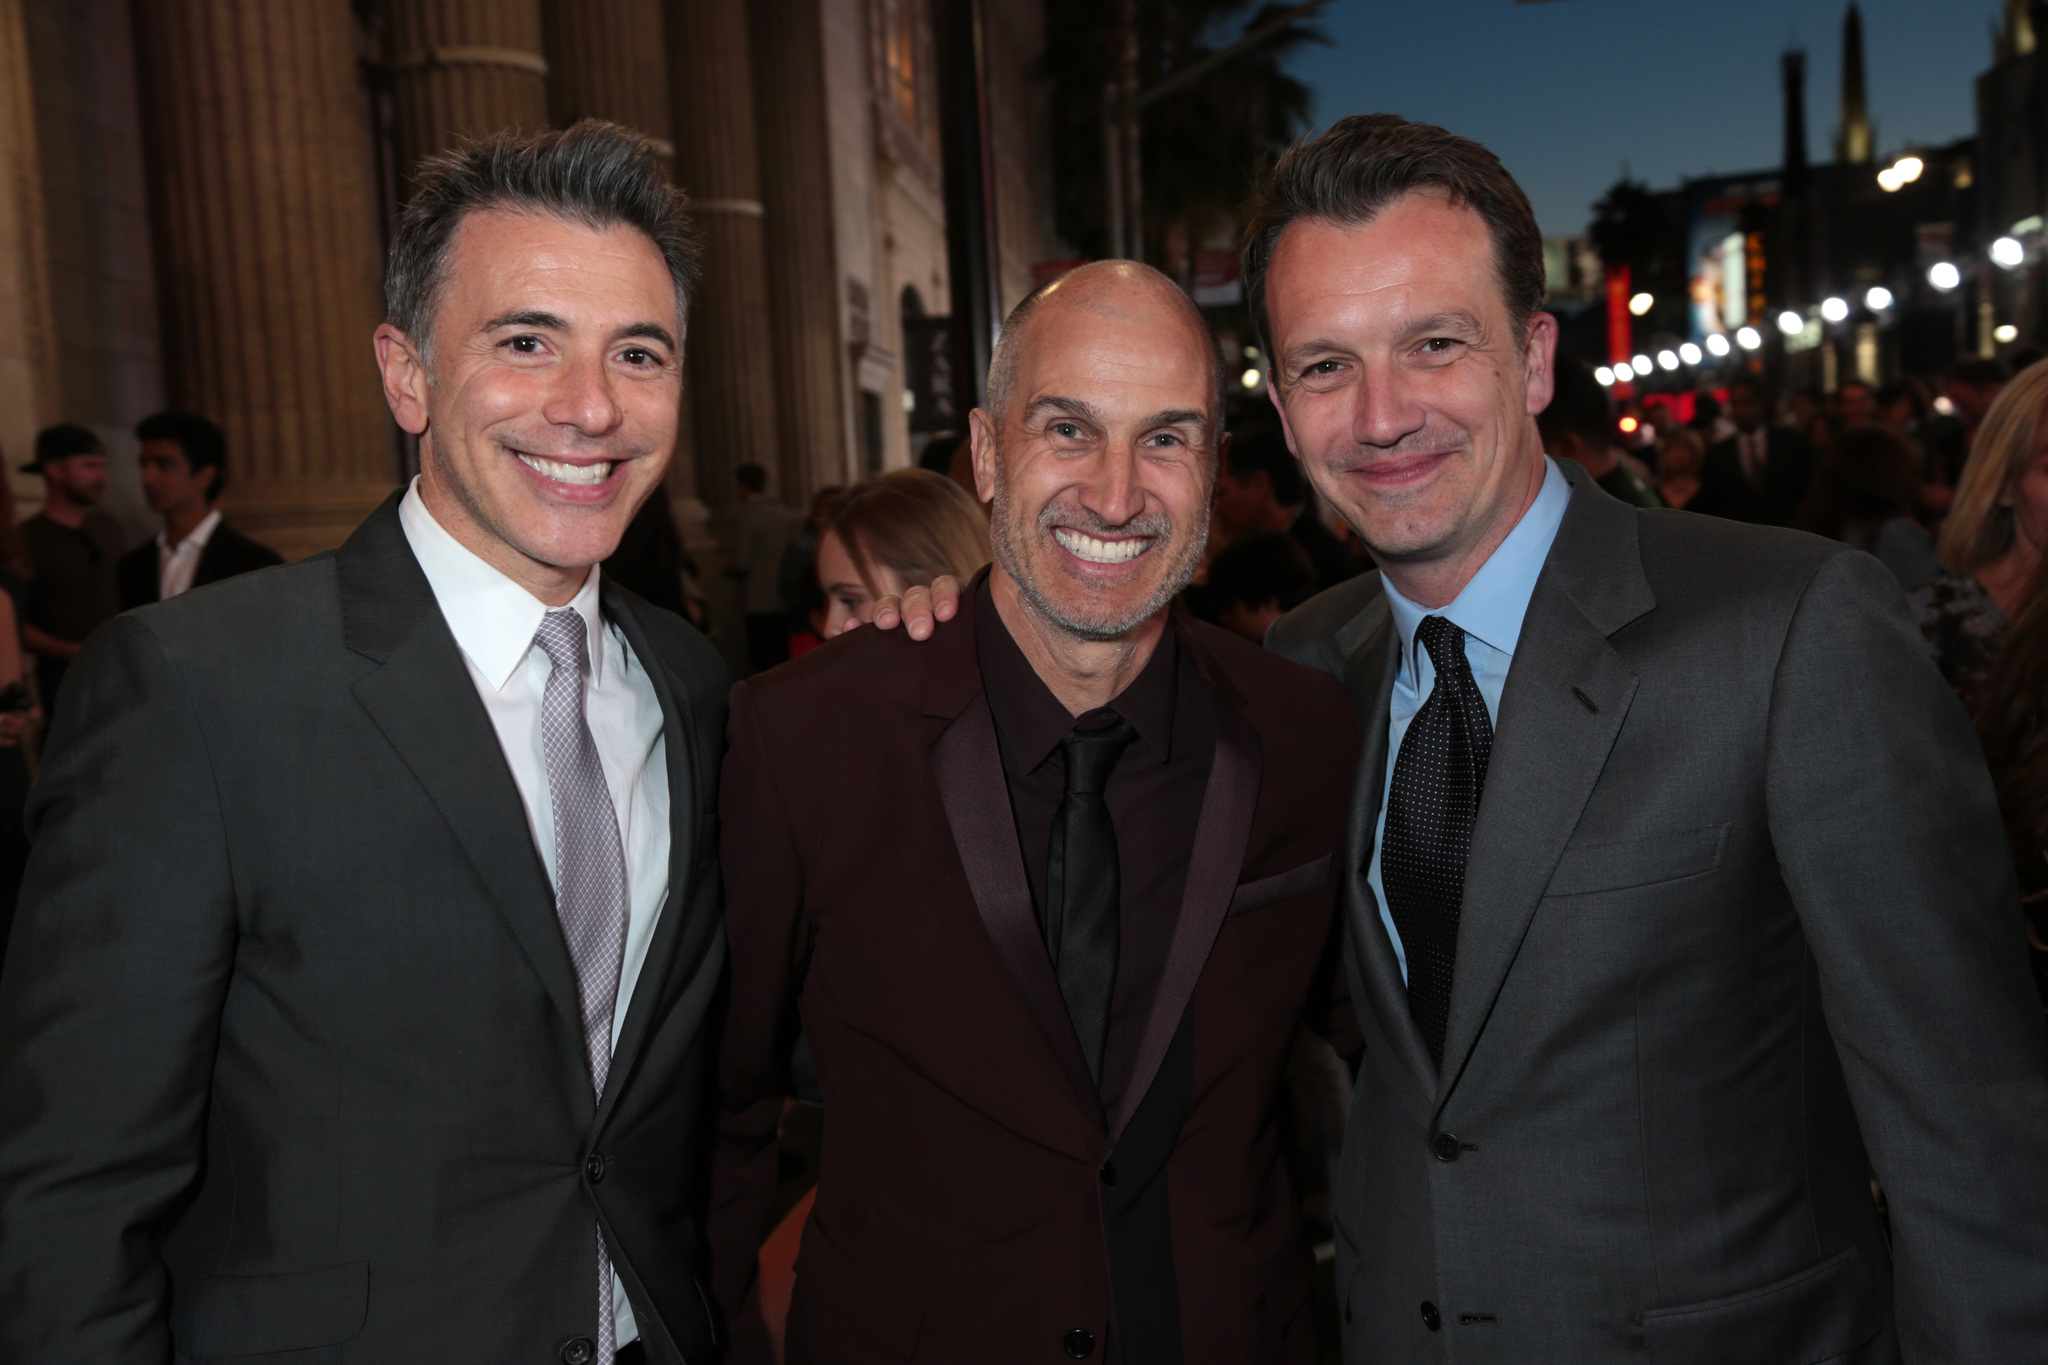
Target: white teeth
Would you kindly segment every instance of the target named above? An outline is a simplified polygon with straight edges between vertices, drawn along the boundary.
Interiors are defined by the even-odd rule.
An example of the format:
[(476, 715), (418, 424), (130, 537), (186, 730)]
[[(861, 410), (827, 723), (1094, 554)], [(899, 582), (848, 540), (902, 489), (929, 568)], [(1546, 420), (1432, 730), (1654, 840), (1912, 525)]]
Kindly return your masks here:
[(549, 479), (569, 484), (594, 485), (604, 482), (612, 471), (613, 462), (603, 462), (587, 465), (577, 465), (553, 461), (518, 453), (517, 459)]
[(1106, 541), (1066, 528), (1055, 528), (1054, 535), (1061, 545), (1079, 558), (1091, 562), (1109, 564), (1128, 562), (1143, 553), (1150, 543), (1150, 538), (1137, 538), (1126, 540)]

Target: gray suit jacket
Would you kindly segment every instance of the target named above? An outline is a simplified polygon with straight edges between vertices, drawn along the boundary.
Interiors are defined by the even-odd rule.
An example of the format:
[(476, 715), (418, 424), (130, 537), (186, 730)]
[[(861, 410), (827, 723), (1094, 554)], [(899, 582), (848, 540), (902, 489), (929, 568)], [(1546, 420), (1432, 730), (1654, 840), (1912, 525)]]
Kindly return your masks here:
[[(1367, 1042), (1343, 1157), (1336, 1246), (1349, 1362), (1658, 1362), (1704, 1365), (2048, 1360), (2048, 1038), (2023, 960), (2017, 893), (1982, 759), (1964, 716), (1929, 664), (1894, 581), (1874, 559), (1811, 536), (1620, 504), (1567, 464), (1573, 497), (1532, 599), (1505, 688), (1468, 870), (1443, 1068), (1432, 1068), (1366, 877), (1384, 782), (1394, 631), (1376, 573), (1321, 595), (1276, 624), (1268, 643), (1345, 681), (1366, 727), (1348, 851), (1349, 968)], [(1870, 1194), (1873, 1167), (1890, 1200), (1892, 1250)]]
[(604, 605), (653, 679), (664, 711), (673, 822), (670, 890), (599, 1102), (592, 1099), (573, 970), (522, 803), (486, 711), (399, 526), (394, 497), (337, 552), (220, 584), (116, 619), (79, 656), (28, 817), (35, 842), (0, 992), (0, 1361), (71, 1362), (553, 1362), (566, 1338), (597, 1335), (596, 1225), (600, 1219), (653, 1359), (710, 1361), (710, 1322), (695, 1280), (709, 1053), (703, 1023), (723, 969), (713, 801), (722, 754), (727, 677), (715, 651), (687, 625), (606, 584)]

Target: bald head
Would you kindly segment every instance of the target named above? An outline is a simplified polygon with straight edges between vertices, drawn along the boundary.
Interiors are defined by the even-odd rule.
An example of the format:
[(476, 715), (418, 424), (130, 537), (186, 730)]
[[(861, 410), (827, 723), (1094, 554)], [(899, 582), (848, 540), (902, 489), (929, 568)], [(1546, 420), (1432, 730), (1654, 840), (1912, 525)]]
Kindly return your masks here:
[(1037, 288), (1018, 303), (1006, 319), (992, 357), (988, 381), (988, 406), (998, 426), (1005, 424), (1025, 360), (1043, 343), (1064, 344), (1090, 331), (1090, 320), (1121, 330), (1135, 326), (1155, 333), (1160, 352), (1197, 356), (1209, 379), (1208, 410), (1212, 435), (1221, 429), (1223, 392), (1220, 363), (1205, 320), (1188, 295), (1157, 269), (1131, 260), (1107, 260), (1082, 265)]

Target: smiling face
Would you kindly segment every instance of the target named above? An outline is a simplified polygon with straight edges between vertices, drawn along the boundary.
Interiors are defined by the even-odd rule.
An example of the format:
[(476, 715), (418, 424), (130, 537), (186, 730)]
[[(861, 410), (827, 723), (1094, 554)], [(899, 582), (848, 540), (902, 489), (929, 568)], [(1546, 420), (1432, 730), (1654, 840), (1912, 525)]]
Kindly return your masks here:
[(1293, 447), (1317, 490), (1335, 506), (1399, 583), (1405, 574), (1429, 576), (1454, 592), (1484, 561), (1532, 502), (1543, 477), (1542, 450), (1533, 417), (1549, 403), (1556, 320), (1542, 311), (1530, 318), (1524, 339), (1515, 336), (1490, 235), (1478, 214), (1431, 191), (1403, 195), (1362, 227), (1304, 218), (1285, 228), (1271, 256), (1265, 300), (1275, 353), (1275, 395)]
[(972, 413), (974, 468), (980, 496), (992, 502), (991, 542), (998, 571), (1013, 579), (1025, 604), (1043, 621), (1076, 640), (1119, 640), (1161, 611), (1192, 574), (1204, 547), (1216, 459), (1214, 362), (1211, 342), (1199, 319), (1165, 280), (1121, 262), (1079, 270), (1054, 287), (1020, 323), (1003, 411)]
[(421, 434), (421, 495), (437, 520), (470, 549), (545, 599), (568, 601), (592, 564), (611, 554), (636, 510), (660, 482), (676, 439), (681, 384), (680, 325), (673, 281), (658, 249), (643, 233), (622, 226), (599, 230), (548, 215), (495, 210), (468, 215), (454, 236), (434, 319), (430, 354), (387, 323), (377, 333), (377, 350), (392, 411), (405, 430)]

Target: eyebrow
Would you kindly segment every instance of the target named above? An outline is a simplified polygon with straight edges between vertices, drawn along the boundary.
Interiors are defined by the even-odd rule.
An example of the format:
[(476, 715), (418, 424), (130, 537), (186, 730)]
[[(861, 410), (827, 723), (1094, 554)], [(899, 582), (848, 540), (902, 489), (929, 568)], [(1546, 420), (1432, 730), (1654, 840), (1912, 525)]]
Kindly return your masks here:
[(1078, 399), (1053, 396), (1036, 398), (1026, 407), (1024, 415), (1026, 419), (1038, 416), (1043, 409), (1050, 409), (1100, 425), (1100, 418), (1092, 406)]
[[(489, 332), (509, 327), (529, 327), (564, 332), (573, 330), (567, 320), (556, 314), (538, 309), (525, 309), (508, 312), (492, 319), (483, 326), (482, 331)], [(657, 341), (672, 350), (676, 348), (673, 335), (667, 328), (652, 322), (637, 322), (621, 328), (615, 333), (615, 338), (640, 338)]]
[(1404, 328), (1403, 333), (1410, 336), (1447, 330), (1461, 329), (1481, 334), (1486, 330), (1477, 317), (1463, 310), (1451, 310), (1426, 317)]
[(1172, 425), (1193, 424), (1206, 425), (1210, 420), (1209, 414), (1199, 410), (1182, 409), (1180, 410), (1169, 410), (1153, 415), (1143, 425), (1150, 427)]

